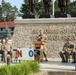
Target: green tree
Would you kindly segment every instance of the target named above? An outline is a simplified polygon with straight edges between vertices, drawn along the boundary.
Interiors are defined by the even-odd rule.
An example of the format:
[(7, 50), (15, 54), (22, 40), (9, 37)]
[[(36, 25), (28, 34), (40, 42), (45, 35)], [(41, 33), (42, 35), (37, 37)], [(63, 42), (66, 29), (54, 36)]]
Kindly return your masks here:
[(72, 14), (76, 14), (76, 1), (74, 1), (70, 3), (68, 9), (69, 14), (74, 15)]
[[(20, 10), (20, 12), (22, 13), (21, 17), (23, 15), (27, 15), (25, 14), (30, 13), (29, 1), (28, 0), (24, 0), (24, 2), (21, 7)], [(39, 9), (38, 3), (39, 5), (38, 0), (35, 0), (35, 9), (37, 9), (33, 11), (35, 12), (33, 13), (38, 14), (37, 12)]]
[(1, 17), (0, 22), (5, 21), (12, 21), (17, 17), (18, 13), (18, 9), (15, 5), (13, 8), (9, 2), (5, 2), (5, 0), (2, 0), (2, 2), (0, 6), (0, 19)]

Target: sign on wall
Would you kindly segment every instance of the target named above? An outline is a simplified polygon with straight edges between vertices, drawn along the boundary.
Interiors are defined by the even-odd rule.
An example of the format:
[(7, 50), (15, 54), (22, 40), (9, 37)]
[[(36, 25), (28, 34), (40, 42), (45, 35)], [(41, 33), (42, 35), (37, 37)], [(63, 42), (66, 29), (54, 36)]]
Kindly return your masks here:
[(20, 48), (16, 49), (18, 50), (18, 60), (34, 60), (34, 49), (26, 48)]

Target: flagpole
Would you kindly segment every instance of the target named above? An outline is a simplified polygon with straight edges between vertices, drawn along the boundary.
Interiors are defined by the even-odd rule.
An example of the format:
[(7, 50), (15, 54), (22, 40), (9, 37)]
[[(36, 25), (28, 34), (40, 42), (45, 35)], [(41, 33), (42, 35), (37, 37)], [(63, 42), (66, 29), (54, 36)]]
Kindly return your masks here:
[(52, 10), (53, 8), (52, 14), (54, 17), (54, 4), (55, 0), (52, 0)]

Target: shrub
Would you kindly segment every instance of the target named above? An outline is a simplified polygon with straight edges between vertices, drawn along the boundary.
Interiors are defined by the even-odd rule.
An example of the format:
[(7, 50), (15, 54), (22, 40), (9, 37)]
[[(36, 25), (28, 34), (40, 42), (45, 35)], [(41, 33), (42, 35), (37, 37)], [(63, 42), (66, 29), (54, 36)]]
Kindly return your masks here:
[(10, 65), (11, 75), (22, 75), (22, 72), (19, 64), (11, 66)]
[(12, 65), (6, 66), (8, 65), (4, 66), (1, 66), (0, 69), (0, 75), (29, 75), (33, 73), (38, 72), (40, 71), (40, 67), (38, 63), (39, 62), (33, 61), (28, 61), (24, 62), (18, 64)]
[(0, 75), (11, 75), (11, 70), (10, 72), (9, 66), (3, 66), (1, 67), (0, 68)]
[(31, 68), (33, 72), (33, 73), (38, 72), (40, 72), (40, 67), (38, 62), (34, 60), (32, 61), (27, 61), (27, 62)]
[(27, 62), (24, 62), (20, 64), (21, 66), (21, 70), (23, 74), (23, 75), (27, 75), (33, 73), (32, 70)]

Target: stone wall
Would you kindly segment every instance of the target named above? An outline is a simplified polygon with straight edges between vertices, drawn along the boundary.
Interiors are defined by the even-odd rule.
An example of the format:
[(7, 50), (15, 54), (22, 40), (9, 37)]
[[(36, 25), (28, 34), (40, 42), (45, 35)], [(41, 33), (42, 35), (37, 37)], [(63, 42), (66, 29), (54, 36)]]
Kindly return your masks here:
[(48, 57), (59, 57), (59, 51), (63, 49), (62, 48), (67, 37), (70, 37), (74, 43), (75, 41), (76, 43), (76, 18), (51, 18), (47, 19), (43, 18), (44, 19), (28, 19), (16, 20), (14, 21), (16, 26), (15, 27), (13, 38), (12, 37), (13, 43), (13, 47), (33, 47), (35, 46), (31, 43), (34, 41), (35, 41), (38, 34), (39, 30), (44, 30), (44, 32), (47, 36), (47, 39), (48, 37), (46, 48), (47, 46), (47, 53)]

